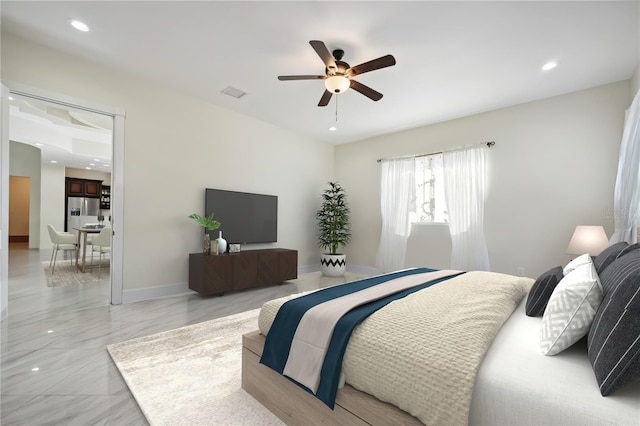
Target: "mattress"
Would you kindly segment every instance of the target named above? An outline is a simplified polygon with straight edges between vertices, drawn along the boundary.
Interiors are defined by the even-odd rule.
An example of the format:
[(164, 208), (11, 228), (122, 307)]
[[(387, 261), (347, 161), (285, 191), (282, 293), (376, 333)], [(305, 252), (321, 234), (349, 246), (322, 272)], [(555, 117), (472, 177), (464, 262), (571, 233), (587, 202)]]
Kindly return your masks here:
[(478, 372), (470, 409), (469, 425), (640, 425), (640, 382), (636, 382), (618, 390), (614, 395), (605, 397), (601, 396), (587, 353), (586, 340), (581, 341), (555, 356), (542, 356), (539, 347), (539, 331), (542, 318), (525, 316), (526, 298), (504, 324), (487, 352)]

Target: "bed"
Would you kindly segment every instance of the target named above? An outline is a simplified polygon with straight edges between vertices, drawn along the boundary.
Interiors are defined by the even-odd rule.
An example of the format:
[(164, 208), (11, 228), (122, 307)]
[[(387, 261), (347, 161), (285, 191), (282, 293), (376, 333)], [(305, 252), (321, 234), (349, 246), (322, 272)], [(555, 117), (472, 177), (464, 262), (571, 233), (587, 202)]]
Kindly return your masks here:
[[(600, 395), (587, 354), (586, 343), (582, 341), (554, 357), (541, 356), (539, 345), (540, 318), (525, 316), (526, 296), (534, 280), (502, 274), (473, 272), (452, 278), (444, 284), (425, 289), (381, 309), (358, 326), (348, 345), (343, 362), (346, 385), (338, 390), (333, 410), (288, 379), (260, 363), (265, 338), (280, 306), (299, 294), (267, 302), (260, 311), (259, 330), (243, 336), (243, 388), (266, 407), (288, 424), (446, 424), (501, 425), (508, 424), (563, 425), (640, 424), (640, 383), (634, 383), (605, 398)], [(400, 357), (409, 358), (409, 371), (433, 356), (424, 341), (448, 340), (422, 331), (409, 341), (404, 334), (401, 346), (409, 349), (403, 353), (384, 354), (369, 334), (380, 321), (388, 321), (394, 310), (408, 314), (406, 309), (423, 310), (426, 292), (430, 299), (436, 292), (451, 294), (452, 290), (467, 293), (472, 289), (485, 289), (474, 284), (477, 280), (501, 283), (497, 293), (506, 292), (511, 294), (497, 309), (504, 312), (498, 315), (488, 330), (483, 328), (479, 341), (489, 341), (485, 351), (483, 342), (470, 358), (478, 358), (476, 367), (471, 361), (469, 368), (460, 372), (446, 369), (437, 362), (454, 365), (465, 362), (467, 348), (462, 345), (459, 353), (434, 363), (434, 367), (427, 368), (427, 374), (438, 377), (411, 377), (411, 382), (392, 383), (398, 370), (403, 375)], [(455, 303), (448, 305), (436, 295), (434, 303), (445, 311), (452, 311), (448, 323), (459, 316)], [(392, 366), (380, 366), (375, 359), (387, 357)], [(477, 316), (477, 312), (471, 315), (477, 323), (485, 321), (484, 314)], [(414, 389), (413, 384), (428, 381), (428, 386)], [(472, 305), (461, 302), (463, 311)], [(376, 352), (375, 357), (370, 357), (367, 352)], [(437, 311), (436, 316), (443, 316), (443, 311)], [(470, 380), (471, 388), (464, 384)], [(400, 333), (397, 328), (391, 335)], [(383, 340), (394, 338), (386, 335)], [(441, 398), (439, 394), (449, 393)]]

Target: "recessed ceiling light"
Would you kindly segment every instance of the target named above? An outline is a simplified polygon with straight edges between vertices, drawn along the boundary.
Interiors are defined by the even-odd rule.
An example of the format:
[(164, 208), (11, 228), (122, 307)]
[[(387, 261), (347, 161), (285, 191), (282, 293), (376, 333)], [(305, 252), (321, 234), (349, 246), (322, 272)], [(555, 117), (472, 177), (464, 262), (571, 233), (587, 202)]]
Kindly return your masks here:
[(57, 162), (56, 160), (51, 160), (50, 162), (54, 164), (58, 163)]
[(39, 147), (42, 147), (44, 145), (41, 143), (36, 143), (35, 145)]
[(14, 100), (14, 98), (10, 96), (7, 98), (10, 100)]
[(84, 32), (88, 32), (90, 29), (88, 25), (80, 20), (70, 19), (69, 22), (71, 26), (72, 26), (79, 31)]
[(95, 166), (95, 163), (90, 163), (90, 166)]
[(93, 161), (98, 162), (100, 162), (100, 159), (96, 159), (98, 158), (94, 159)]
[(558, 65), (557, 62), (553, 61), (550, 61), (543, 65), (542, 70), (546, 71), (554, 69)]
[(85, 167), (86, 170), (91, 170), (91, 167)]
[(333, 131), (332, 132), (337, 130), (338, 129), (334, 126), (330, 126), (332, 127), (329, 127), (329, 131)]

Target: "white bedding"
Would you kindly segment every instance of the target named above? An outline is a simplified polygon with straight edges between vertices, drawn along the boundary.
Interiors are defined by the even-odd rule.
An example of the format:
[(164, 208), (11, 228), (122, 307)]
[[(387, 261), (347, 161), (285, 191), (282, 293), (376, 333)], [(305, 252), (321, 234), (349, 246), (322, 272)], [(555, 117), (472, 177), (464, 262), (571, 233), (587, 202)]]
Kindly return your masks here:
[(526, 298), (504, 324), (485, 357), (477, 374), (469, 419), (469, 425), (640, 425), (640, 381), (618, 390), (613, 396), (601, 397), (587, 354), (586, 343), (582, 341), (555, 356), (544, 356), (539, 351), (539, 331), (542, 318), (525, 316)]

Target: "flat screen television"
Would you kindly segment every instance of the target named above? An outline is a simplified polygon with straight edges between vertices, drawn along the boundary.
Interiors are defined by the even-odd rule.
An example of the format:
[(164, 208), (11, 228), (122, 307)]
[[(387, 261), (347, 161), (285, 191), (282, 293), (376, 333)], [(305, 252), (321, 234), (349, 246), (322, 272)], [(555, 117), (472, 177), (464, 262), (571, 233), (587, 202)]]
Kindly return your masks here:
[(228, 243), (246, 244), (251, 243), (266, 243), (277, 242), (277, 228), (278, 200), (277, 196), (224, 190), (207, 188), (205, 194), (205, 212), (207, 216), (214, 212), (214, 219), (220, 222), (221, 226), (216, 230), (209, 232), (212, 239), (218, 238), (218, 231), (222, 231), (223, 237)]

